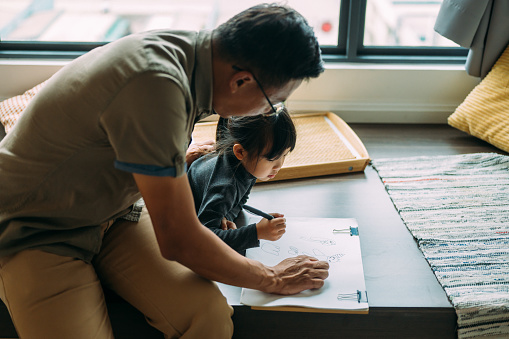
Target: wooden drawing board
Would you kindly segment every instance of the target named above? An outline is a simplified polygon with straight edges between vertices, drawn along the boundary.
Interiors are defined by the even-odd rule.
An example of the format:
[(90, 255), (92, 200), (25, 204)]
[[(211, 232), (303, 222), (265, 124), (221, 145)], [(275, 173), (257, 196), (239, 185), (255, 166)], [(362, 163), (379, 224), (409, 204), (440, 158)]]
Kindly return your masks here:
[[(335, 114), (328, 112), (291, 115), (297, 129), (297, 141), (295, 149), (288, 155), (282, 168), (272, 181), (318, 176), (342, 173), (363, 171), (370, 160), (366, 149), (359, 138), (345, 122)], [(197, 123), (193, 135), (193, 141), (215, 140), (216, 122)]]

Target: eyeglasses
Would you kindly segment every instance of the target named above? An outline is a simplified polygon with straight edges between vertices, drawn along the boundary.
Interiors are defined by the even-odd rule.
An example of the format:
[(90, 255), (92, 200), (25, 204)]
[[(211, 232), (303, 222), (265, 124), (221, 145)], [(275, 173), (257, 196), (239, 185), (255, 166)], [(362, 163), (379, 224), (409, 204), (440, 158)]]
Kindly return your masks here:
[[(275, 105), (273, 105), (268, 96), (264, 90), (261, 84), (254, 74), (251, 71), (252, 76), (269, 104), (273, 112), (265, 113), (265, 115), (269, 115), (276, 114), (280, 113), (284, 108), (285, 107), (283, 102), (281, 102)], [(234, 65), (231, 67), (237, 71), (244, 71), (244, 69), (242, 69)]]

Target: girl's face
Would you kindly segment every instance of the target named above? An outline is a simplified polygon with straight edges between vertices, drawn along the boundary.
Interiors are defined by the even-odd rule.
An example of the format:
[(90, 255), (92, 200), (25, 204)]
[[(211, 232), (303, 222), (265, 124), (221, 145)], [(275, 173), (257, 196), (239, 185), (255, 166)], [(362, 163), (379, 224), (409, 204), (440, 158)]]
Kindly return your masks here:
[(283, 165), (284, 161), (286, 157), (290, 151), (289, 147), (281, 157), (277, 159), (272, 161), (263, 156), (252, 159), (248, 156), (244, 157), (241, 161), (243, 165), (249, 173), (258, 179), (262, 181), (266, 181), (274, 178), (279, 171)]

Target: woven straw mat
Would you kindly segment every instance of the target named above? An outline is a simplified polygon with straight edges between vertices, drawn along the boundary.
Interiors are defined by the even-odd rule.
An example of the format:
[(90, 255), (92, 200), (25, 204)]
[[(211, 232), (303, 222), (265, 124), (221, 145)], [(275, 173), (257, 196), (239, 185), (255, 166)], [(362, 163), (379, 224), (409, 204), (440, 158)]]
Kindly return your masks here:
[[(297, 132), (297, 141), (295, 149), (288, 155), (285, 161), (284, 167), (331, 163), (351, 159), (355, 159), (355, 157), (326, 120), (324, 116), (318, 116), (314, 117), (293, 117)], [(216, 124), (197, 124), (193, 133), (193, 139), (196, 141), (215, 140)]]

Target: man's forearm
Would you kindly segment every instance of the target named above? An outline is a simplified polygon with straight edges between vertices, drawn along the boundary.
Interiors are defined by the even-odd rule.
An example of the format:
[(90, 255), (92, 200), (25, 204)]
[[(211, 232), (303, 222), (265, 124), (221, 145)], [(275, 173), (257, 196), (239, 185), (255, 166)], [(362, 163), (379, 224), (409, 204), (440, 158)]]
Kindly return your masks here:
[(273, 270), (257, 261), (252, 260), (240, 255), (211, 231), (205, 227), (201, 225), (191, 236), (190, 232), (187, 232), (190, 236), (180, 240), (174, 239), (181, 244), (176, 252), (175, 250), (176, 255), (173, 259), (186, 266), (202, 276), (209, 279), (231, 285), (245, 287), (267, 291), (270, 290), (270, 286), (275, 285)]
[(328, 264), (306, 256), (286, 259), (274, 267), (268, 267), (259, 262), (243, 257), (228, 246), (211, 231), (200, 223), (194, 209), (194, 203), (187, 177), (172, 178), (168, 177), (157, 177), (135, 174), (134, 177), (147, 206), (162, 255), (169, 260), (176, 260), (204, 277), (228, 284), (256, 289), (270, 293), (293, 294), (306, 289), (322, 287), (324, 279), (328, 276)]
[(273, 283), (274, 276), (272, 269), (258, 262), (245, 258), (232, 249), (211, 231), (200, 223), (194, 208), (194, 203), (187, 177), (170, 178), (166, 177), (153, 177), (135, 174), (134, 177), (143, 196), (149, 212), (162, 255), (169, 260), (174, 260), (188, 267), (197, 273), (209, 279), (233, 285), (263, 290), (268, 290)]

